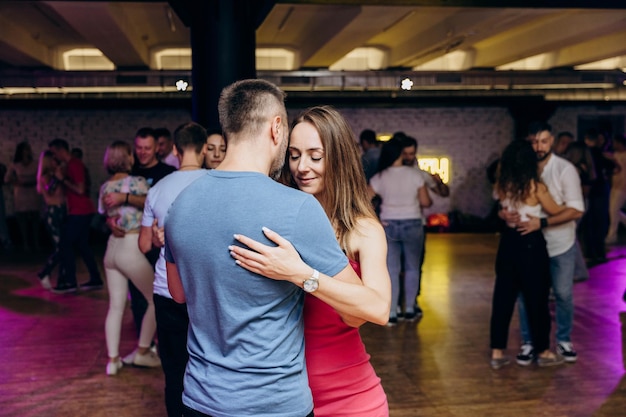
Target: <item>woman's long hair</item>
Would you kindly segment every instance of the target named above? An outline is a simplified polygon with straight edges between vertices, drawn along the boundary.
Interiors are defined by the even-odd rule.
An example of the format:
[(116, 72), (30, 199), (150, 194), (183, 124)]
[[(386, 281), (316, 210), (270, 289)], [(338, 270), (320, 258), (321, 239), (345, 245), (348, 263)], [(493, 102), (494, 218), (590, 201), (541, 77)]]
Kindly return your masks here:
[(533, 185), (539, 182), (538, 165), (536, 154), (532, 147), (531, 143), (525, 140), (515, 140), (508, 145), (503, 152), (498, 169), (495, 187), (496, 191), (502, 198), (506, 197), (515, 202), (524, 202), (530, 195)]
[[(348, 233), (355, 228), (358, 219), (364, 217), (377, 219), (368, 195), (366, 182), (357, 143), (350, 127), (341, 114), (331, 106), (317, 106), (305, 110), (292, 122), (292, 130), (297, 124), (306, 122), (314, 126), (320, 137), (324, 151), (325, 168), (324, 175), (324, 188), (320, 200), (321, 204), (334, 227), (338, 241), (343, 249), (348, 249), (347, 240)], [(283, 169), (282, 181), (295, 187), (287, 160)]]
[(29, 143), (25, 141), (18, 143), (16, 148), (13, 160), (14, 163), (22, 163), (27, 166), (33, 159), (32, 150)]
[(383, 143), (377, 169), (377, 173), (381, 173), (392, 165), (401, 155), (405, 144), (405, 143), (402, 135), (395, 135), (388, 141)]

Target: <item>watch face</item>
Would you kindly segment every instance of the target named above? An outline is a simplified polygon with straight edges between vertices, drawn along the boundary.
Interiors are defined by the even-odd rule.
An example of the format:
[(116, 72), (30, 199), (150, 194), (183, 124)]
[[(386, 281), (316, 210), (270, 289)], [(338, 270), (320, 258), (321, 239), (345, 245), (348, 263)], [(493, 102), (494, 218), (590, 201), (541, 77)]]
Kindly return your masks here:
[(305, 292), (313, 292), (317, 290), (319, 285), (319, 281), (315, 279), (306, 279), (303, 284), (303, 288)]

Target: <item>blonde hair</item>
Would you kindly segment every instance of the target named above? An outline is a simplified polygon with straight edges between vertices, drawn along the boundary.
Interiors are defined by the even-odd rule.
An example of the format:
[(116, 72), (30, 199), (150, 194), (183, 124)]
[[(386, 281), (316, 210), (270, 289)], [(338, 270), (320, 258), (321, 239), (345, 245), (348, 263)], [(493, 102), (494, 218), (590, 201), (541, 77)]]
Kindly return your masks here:
[(107, 171), (111, 175), (122, 172), (130, 173), (132, 166), (132, 149), (129, 143), (119, 140), (114, 142), (106, 148), (104, 159), (104, 165)]
[[(305, 110), (292, 122), (292, 130), (297, 124), (305, 122), (314, 126), (320, 137), (324, 150), (325, 167), (324, 180), (324, 188), (320, 202), (335, 229), (336, 235), (341, 247), (348, 251), (348, 234), (356, 227), (357, 221), (361, 218), (368, 218), (377, 219), (367, 191), (367, 185), (357, 143), (350, 127), (341, 114), (331, 106), (316, 106)], [(285, 170), (289, 173), (289, 166), (285, 163), (282, 179), (286, 179)], [(289, 175), (291, 185), (295, 184)]]

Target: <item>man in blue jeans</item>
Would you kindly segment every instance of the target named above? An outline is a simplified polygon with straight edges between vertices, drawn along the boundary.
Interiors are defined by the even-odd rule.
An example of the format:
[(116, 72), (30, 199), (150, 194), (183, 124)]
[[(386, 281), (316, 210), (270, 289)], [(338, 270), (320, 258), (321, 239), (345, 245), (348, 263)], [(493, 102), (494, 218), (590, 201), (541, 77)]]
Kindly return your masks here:
[[(556, 300), (556, 330), (557, 352), (564, 357), (565, 361), (572, 363), (577, 361), (577, 353), (574, 349), (571, 339), (574, 312), (573, 301), (573, 288), (576, 251), (576, 220), (580, 218), (584, 211), (584, 203), (580, 181), (576, 168), (568, 161), (552, 153), (554, 141), (550, 125), (544, 123), (538, 128), (538, 132), (530, 138), (538, 159), (538, 167), (541, 179), (546, 185), (553, 199), (560, 205), (564, 205), (568, 208), (555, 216), (530, 217), (530, 221), (519, 223), (518, 230), (523, 234), (542, 229), (550, 258), (550, 268), (553, 292)], [(533, 362), (536, 356), (532, 344), (522, 298), (519, 305), (522, 345), (516, 361), (519, 365), (528, 366)], [(519, 221), (519, 217), (516, 213), (508, 214), (501, 209), (500, 214), (506, 221)]]

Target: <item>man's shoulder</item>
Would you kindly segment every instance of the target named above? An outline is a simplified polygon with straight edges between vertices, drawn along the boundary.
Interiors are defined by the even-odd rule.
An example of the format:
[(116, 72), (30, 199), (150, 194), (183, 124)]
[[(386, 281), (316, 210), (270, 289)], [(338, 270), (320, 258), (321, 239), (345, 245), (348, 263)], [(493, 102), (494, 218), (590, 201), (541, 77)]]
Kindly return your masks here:
[(571, 171), (576, 172), (576, 175), (578, 175), (574, 164), (565, 158), (557, 155), (553, 153), (545, 168), (554, 172), (560, 174), (564, 172)]
[(158, 171), (162, 172), (171, 173), (177, 170), (174, 166), (170, 165), (167, 164), (161, 161), (158, 161), (154, 168)]
[(155, 199), (160, 200), (164, 199), (173, 201), (183, 190), (207, 173), (206, 169), (202, 169), (195, 171), (175, 171), (169, 174), (150, 188), (148, 195), (149, 199), (153, 200), (153, 203), (156, 203)]
[(71, 157), (68, 162), (67, 165), (68, 169), (71, 168), (83, 167), (84, 169), (84, 164), (80, 159), (75, 157)]
[(187, 171), (181, 171), (175, 170), (173, 171), (152, 187), (158, 189), (162, 189), (168, 187), (187, 184), (195, 180), (209, 172), (205, 169), (197, 169), (199, 170)]

